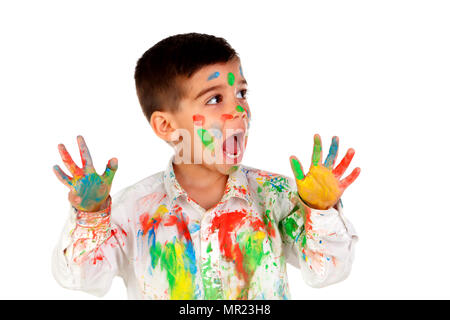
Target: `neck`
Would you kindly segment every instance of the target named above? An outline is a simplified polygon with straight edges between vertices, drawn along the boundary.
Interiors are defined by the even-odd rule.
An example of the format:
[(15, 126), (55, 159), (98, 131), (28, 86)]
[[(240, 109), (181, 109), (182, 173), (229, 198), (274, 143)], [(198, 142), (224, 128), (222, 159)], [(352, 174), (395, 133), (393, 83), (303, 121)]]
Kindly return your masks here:
[(228, 176), (199, 164), (186, 164), (182, 163), (180, 164), (173, 164), (174, 171), (176, 178), (179, 183), (189, 194), (189, 190), (196, 189), (207, 189), (211, 188), (218, 189), (216, 188), (222, 189), (222, 194), (225, 189), (226, 184)]

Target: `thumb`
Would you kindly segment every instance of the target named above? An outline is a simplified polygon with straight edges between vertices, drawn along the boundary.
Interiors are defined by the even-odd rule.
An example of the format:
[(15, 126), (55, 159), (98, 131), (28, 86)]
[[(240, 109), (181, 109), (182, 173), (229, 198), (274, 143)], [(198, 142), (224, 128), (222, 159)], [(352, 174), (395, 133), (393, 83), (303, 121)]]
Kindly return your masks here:
[(111, 183), (118, 168), (118, 159), (116, 158), (111, 158), (108, 162), (108, 163), (102, 177), (109, 181)]
[(288, 159), (290, 159), (291, 168), (293, 172), (296, 179), (297, 180), (303, 180), (304, 178), (304, 174), (302, 166), (298, 159), (294, 156), (292, 156)]

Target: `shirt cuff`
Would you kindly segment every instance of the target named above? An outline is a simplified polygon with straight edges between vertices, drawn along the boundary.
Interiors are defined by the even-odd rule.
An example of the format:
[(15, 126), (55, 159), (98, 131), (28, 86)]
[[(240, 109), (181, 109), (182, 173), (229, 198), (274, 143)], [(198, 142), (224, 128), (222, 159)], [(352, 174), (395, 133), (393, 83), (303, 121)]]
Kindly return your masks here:
[(104, 205), (105, 208), (99, 211), (92, 212), (82, 211), (75, 208), (74, 209), (76, 216), (76, 222), (77, 226), (91, 228), (95, 228), (108, 227), (109, 225), (111, 209), (111, 198), (109, 195)]

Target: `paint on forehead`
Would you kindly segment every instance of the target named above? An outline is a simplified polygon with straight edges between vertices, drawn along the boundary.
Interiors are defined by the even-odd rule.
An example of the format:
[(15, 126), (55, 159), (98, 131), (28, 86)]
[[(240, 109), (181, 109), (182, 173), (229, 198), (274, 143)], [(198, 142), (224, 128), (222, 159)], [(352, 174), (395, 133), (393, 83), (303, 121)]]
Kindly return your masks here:
[(216, 71), (217, 72), (215, 72), (210, 75), (209, 76), (207, 80), (209, 81), (211, 80), (219, 77), (220, 73)]
[(235, 77), (233, 73), (229, 72), (228, 75), (227, 80), (228, 78), (228, 83), (230, 86), (234, 86), (233, 85), (235, 81)]
[(221, 115), (221, 119), (224, 123), (226, 120), (230, 120), (233, 119), (233, 116), (230, 114), (223, 114)]
[(196, 124), (203, 125), (205, 121), (205, 119), (203, 115), (202, 115), (197, 114), (193, 115), (193, 122)]
[(242, 68), (243, 67), (239, 66), (239, 71), (241, 76), (244, 77), (243, 75)]

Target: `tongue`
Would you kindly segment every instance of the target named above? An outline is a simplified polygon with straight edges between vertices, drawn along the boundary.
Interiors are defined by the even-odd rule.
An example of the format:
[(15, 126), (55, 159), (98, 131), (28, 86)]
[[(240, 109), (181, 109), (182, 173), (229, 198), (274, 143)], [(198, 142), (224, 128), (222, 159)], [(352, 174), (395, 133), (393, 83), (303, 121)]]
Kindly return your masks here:
[(226, 153), (236, 155), (238, 152), (238, 140), (236, 136), (231, 136), (233, 137), (230, 137), (225, 141), (224, 146), (223, 148)]

